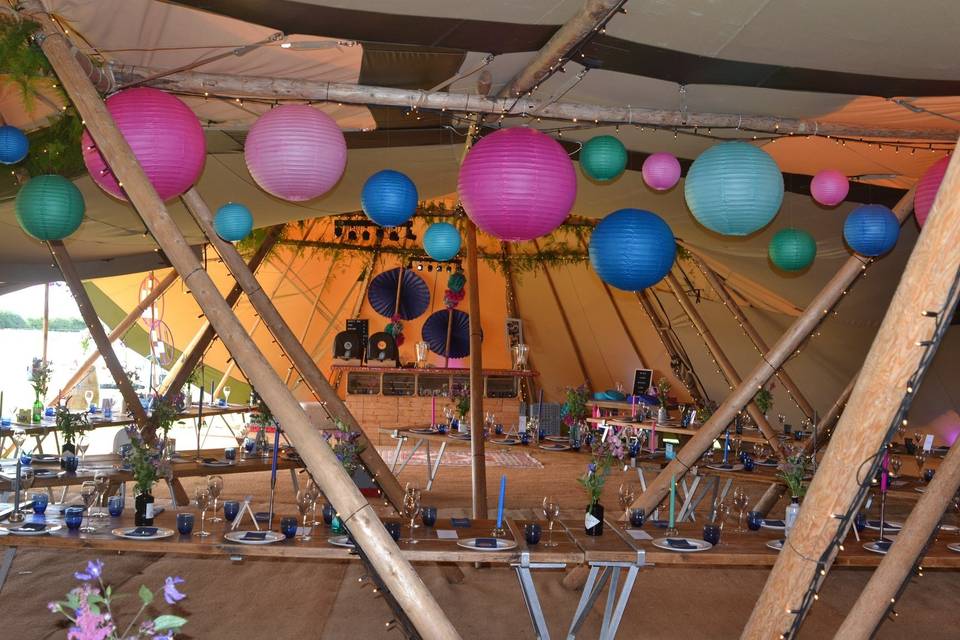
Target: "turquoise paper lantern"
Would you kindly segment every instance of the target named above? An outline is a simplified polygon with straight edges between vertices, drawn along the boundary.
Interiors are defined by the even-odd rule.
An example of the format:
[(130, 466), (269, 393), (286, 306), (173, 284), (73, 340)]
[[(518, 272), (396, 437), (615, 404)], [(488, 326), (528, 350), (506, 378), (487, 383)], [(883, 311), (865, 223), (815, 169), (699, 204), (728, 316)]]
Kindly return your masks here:
[(695, 160), (687, 175), (684, 187), (686, 202), (694, 217), (705, 227), (720, 234), (739, 236), (749, 235), (768, 225), (780, 208), (784, 193), (783, 177), (775, 161), (765, 151), (745, 142), (724, 142), (708, 149)]
[(881, 205), (862, 205), (851, 212), (845, 220), (843, 234), (848, 245), (856, 252), (862, 255), (872, 257), (881, 255), (891, 250), (895, 245), (898, 239), (900, 231), (900, 224), (895, 214), (888, 207)]
[(29, 142), (27, 136), (18, 128), (8, 125), (4, 125), (0, 127), (0, 163), (5, 164), (14, 164), (19, 162), (25, 158), (29, 150)]
[(768, 246), (768, 254), (771, 261), (774, 265), (783, 270), (792, 272), (806, 269), (813, 261), (816, 255), (817, 249), (816, 241), (811, 234), (803, 230), (791, 228), (787, 228), (776, 233)]
[(609, 135), (595, 136), (585, 143), (580, 151), (579, 161), (585, 174), (592, 179), (601, 182), (608, 182), (620, 176), (625, 170), (628, 159), (627, 150), (618, 138)]
[(416, 187), (411, 179), (404, 174), (393, 170), (383, 170), (372, 175), (366, 182), (362, 190), (361, 199), (362, 209), (371, 220), (384, 227), (394, 227), (407, 223), (416, 211), (418, 196)]
[(633, 209), (621, 209), (606, 216), (595, 228), (591, 236), (589, 247), (590, 262), (601, 280), (617, 288), (628, 291), (637, 291), (656, 284), (669, 272), (674, 262), (676, 251), (675, 238), (668, 224), (656, 214), (645, 210)]
[(214, 222), (214, 228), (218, 236), (228, 242), (235, 242), (245, 239), (253, 230), (253, 216), (249, 209), (242, 204), (230, 202), (219, 208), (215, 215)]
[(85, 209), (85, 202), (79, 189), (69, 180), (59, 175), (40, 175), (29, 180), (18, 192), (15, 203), (15, 214), (20, 225), (28, 234), (41, 241), (62, 240), (75, 232), (83, 220)]
[(461, 236), (454, 225), (444, 222), (439, 222), (430, 225), (423, 236), (423, 247), (427, 254), (436, 261), (447, 261), (453, 259), (457, 254), (461, 246)]

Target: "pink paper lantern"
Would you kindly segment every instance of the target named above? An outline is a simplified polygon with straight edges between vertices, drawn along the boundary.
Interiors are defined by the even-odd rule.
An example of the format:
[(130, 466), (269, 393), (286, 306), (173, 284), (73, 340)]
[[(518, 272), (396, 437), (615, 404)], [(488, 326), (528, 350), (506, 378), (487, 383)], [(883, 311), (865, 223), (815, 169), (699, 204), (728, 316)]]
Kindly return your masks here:
[(306, 201), (327, 193), (340, 179), (345, 169), (347, 150), (343, 134), (334, 120), (324, 113), (308, 105), (291, 104), (277, 107), (261, 116), (250, 129), (245, 143), (244, 154), (248, 170), (258, 185), (268, 193), (287, 201)]
[(817, 173), (813, 178), (810, 185), (811, 194), (814, 200), (823, 206), (832, 207), (837, 205), (847, 197), (849, 190), (849, 182), (847, 177), (842, 173), (836, 170), (824, 170)]
[(946, 171), (950, 157), (946, 156), (936, 162), (927, 169), (916, 185), (914, 211), (918, 225), (922, 228), (929, 214)]
[(676, 157), (669, 153), (663, 152), (657, 152), (647, 157), (642, 166), (642, 175), (645, 182), (650, 188), (659, 191), (669, 190), (676, 185), (681, 176), (681, 166)]
[(460, 199), (469, 217), (483, 231), (505, 241), (526, 241), (552, 232), (565, 220), (571, 209), (576, 196), (576, 174), (573, 164), (564, 148), (550, 137), (532, 128), (516, 127), (497, 131), (483, 138), (471, 148), (461, 167), (458, 183)]
[[(175, 96), (153, 88), (139, 87), (118, 92), (105, 101), (107, 108), (154, 188), (164, 201), (177, 197), (193, 186), (202, 174), (206, 154), (205, 139), (200, 123), (190, 108)], [(83, 160), (91, 177), (104, 191), (121, 200), (127, 199), (116, 178), (86, 129), (81, 139)]]

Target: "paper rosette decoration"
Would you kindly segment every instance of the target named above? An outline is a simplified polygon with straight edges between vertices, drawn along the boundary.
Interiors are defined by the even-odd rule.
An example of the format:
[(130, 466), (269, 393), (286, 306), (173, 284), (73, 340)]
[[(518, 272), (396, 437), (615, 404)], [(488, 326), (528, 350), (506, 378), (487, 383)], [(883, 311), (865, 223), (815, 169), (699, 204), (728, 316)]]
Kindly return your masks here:
[[(371, 281), (368, 292), (368, 299), (372, 307), (381, 315), (388, 318), (398, 317), (403, 320), (411, 320), (420, 316), (428, 309), (430, 294), (429, 287), (417, 273), (408, 269), (394, 268), (379, 274)], [(399, 309), (397, 309), (397, 295), (398, 285), (400, 289)]]
[[(469, 318), (468, 313), (455, 309), (442, 309), (430, 315), (424, 324), (422, 330), (422, 340), (426, 342), (433, 353), (450, 358), (464, 358), (470, 354)], [(446, 353), (448, 321), (450, 329), (450, 354)], [(453, 314), (451, 319), (449, 314)]]

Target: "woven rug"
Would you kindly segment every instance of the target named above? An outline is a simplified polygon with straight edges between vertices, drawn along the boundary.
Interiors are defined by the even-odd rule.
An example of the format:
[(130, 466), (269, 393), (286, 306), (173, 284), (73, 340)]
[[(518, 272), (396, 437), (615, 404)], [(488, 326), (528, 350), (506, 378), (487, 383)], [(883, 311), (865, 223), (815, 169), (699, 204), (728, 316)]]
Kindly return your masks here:
[[(540, 469), (544, 466), (528, 453), (498, 451), (485, 453), (486, 466), (512, 468), (533, 468)], [(469, 467), (471, 463), (469, 451), (453, 450), (448, 448), (444, 453), (440, 466)], [(395, 447), (378, 446), (377, 449), (383, 459), (388, 466), (393, 467)], [(421, 447), (407, 465), (422, 466), (427, 466), (426, 451)], [(411, 446), (406, 444), (399, 457), (399, 464), (403, 464), (410, 454)], [(431, 462), (436, 463), (436, 451), (431, 448)]]

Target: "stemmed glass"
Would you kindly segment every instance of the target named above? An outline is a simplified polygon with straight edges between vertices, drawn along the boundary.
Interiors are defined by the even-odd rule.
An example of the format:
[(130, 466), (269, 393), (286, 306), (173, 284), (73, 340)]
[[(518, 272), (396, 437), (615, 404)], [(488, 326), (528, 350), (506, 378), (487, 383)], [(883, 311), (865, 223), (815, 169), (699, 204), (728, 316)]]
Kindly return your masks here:
[(231, 393), (231, 386), (227, 385), (223, 387), (222, 391), (224, 398), (225, 404), (229, 405), (229, 397)]
[(312, 477), (310, 477), (305, 489), (305, 492), (310, 496), (312, 505), (311, 514), (312, 521), (311, 526), (317, 526), (321, 524), (317, 519), (317, 513), (316, 515), (317, 506), (321, 492), (319, 487)]
[(405, 541), (411, 544), (416, 544), (418, 541), (414, 538), (415, 524), (415, 519), (420, 511), (420, 505), (421, 495), (420, 490), (414, 487), (408, 487), (404, 495), (402, 505), (402, 516), (410, 521), (410, 537)]
[(95, 502), (98, 495), (98, 489), (95, 481), (84, 481), (81, 485), (81, 489), (80, 493), (85, 507), (85, 523), (78, 531), (85, 533), (92, 533), (97, 530), (89, 524), (89, 519), (91, 515), (90, 511)]
[(554, 523), (559, 516), (560, 511), (560, 507), (559, 503), (549, 496), (545, 496), (542, 503), (542, 508), (544, 515), (548, 522), (548, 541), (543, 545), (546, 547), (554, 547), (559, 545), (552, 541), (552, 532), (554, 527)]
[(96, 503), (99, 510), (95, 513), (91, 513), (89, 517), (103, 518), (109, 516), (104, 510), (105, 495), (108, 490), (110, 481), (108, 474), (102, 471), (97, 471), (94, 475), (94, 482), (97, 492)]
[(206, 512), (209, 506), (210, 498), (210, 494), (207, 488), (199, 485), (195, 490), (194, 496), (196, 504), (201, 513), (201, 524), (200, 531), (196, 534), (200, 537), (205, 537), (211, 535), (210, 533), (205, 531), (205, 518)]
[(300, 540), (305, 542), (312, 539), (312, 534), (313, 526), (312, 522), (308, 523), (308, 517), (312, 512), (315, 507), (316, 499), (313, 495), (306, 490), (302, 490), (298, 492), (296, 497), (298, 509), (302, 520), (303, 529)]
[(918, 476), (922, 479), (925, 464), (928, 456), (928, 452), (923, 450), (919, 446), (916, 450), (914, 457), (918, 468)]
[(718, 525), (722, 533), (723, 528), (731, 513), (731, 506), (722, 500), (717, 500), (714, 505), (714, 515), (713, 522)]
[(741, 533), (745, 531), (743, 526), (746, 510), (749, 503), (749, 497), (745, 489), (739, 486), (734, 492), (733, 497), (733, 505), (738, 511), (738, 525), (736, 531), (737, 533)]
[(237, 443), (237, 447), (242, 459), (246, 458), (246, 453), (244, 445), (247, 438), (247, 429), (244, 427), (240, 427), (233, 434), (235, 439)]
[(898, 456), (891, 456), (889, 460), (890, 473), (891, 477), (895, 478), (899, 477), (900, 471), (902, 467), (902, 459)]
[(207, 488), (209, 495), (213, 502), (212, 507), (212, 513), (211, 522), (214, 523), (222, 522), (222, 518), (217, 516), (218, 500), (222, 492), (223, 486), (223, 478), (217, 475), (207, 476)]
[(86, 470), (84, 463), (85, 455), (89, 447), (89, 439), (86, 435), (82, 434), (78, 436), (76, 444), (78, 452), (80, 456), (80, 463), (78, 471), (82, 471)]
[(86, 403), (86, 410), (89, 411), (94, 397), (94, 392), (89, 389), (85, 391), (84, 396)]
[(625, 521), (629, 523), (630, 515), (630, 508), (636, 497), (636, 486), (632, 483), (622, 483), (619, 487), (618, 492), (619, 502), (625, 513)]

